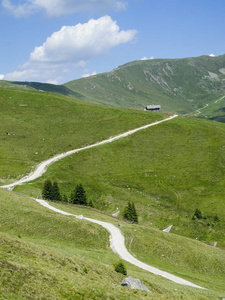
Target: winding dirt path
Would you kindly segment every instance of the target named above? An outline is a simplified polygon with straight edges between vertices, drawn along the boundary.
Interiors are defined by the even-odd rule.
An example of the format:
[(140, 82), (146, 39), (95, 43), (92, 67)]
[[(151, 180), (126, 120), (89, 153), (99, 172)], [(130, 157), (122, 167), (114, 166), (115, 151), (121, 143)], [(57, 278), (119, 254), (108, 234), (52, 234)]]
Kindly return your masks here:
[[(111, 249), (116, 253), (124, 260), (138, 267), (157, 275), (161, 276), (170, 280), (176, 283), (196, 288), (205, 289), (188, 281), (158, 269), (150, 266), (138, 260), (131, 255), (126, 249), (124, 241), (124, 237), (121, 232), (117, 227), (110, 223), (100, 221), (93, 219), (75, 215), (66, 212), (55, 208), (43, 200), (32, 198), (37, 202), (43, 206), (51, 210), (61, 214), (66, 215), (73, 216), (79, 219), (83, 219), (97, 224), (101, 226), (107, 230), (110, 234), (110, 241)], [(136, 132), (175, 118), (178, 115), (174, 115), (170, 117), (163, 120), (159, 121), (137, 128), (116, 136), (89, 146), (69, 151), (62, 154), (57, 155), (39, 164), (34, 172), (13, 183), (6, 185), (0, 187), (6, 189), (11, 190), (17, 185), (27, 182), (29, 182), (41, 176), (45, 173), (48, 167), (55, 162), (67, 156), (71, 155), (80, 151), (95, 147), (101, 145), (109, 143), (114, 141), (128, 136)]]
[(97, 143), (73, 150), (59, 154), (51, 158), (40, 163), (35, 170), (35, 171), (15, 182), (7, 185), (1, 186), (0, 187), (3, 188), (11, 190), (17, 185), (34, 180), (42, 176), (50, 165), (68, 156), (79, 152), (88, 149), (101, 145), (113, 142), (122, 138), (126, 137), (139, 131), (161, 123), (164, 122), (168, 121), (178, 116), (176, 115), (171, 116), (171, 117), (149, 124), (143, 126), (126, 132), (115, 136)]
[(99, 225), (106, 229), (110, 234), (110, 245), (113, 252), (119, 254), (120, 258), (138, 267), (157, 275), (161, 276), (174, 282), (180, 284), (196, 288), (205, 289), (188, 281), (156, 268), (146, 264), (133, 257), (128, 251), (125, 246), (124, 236), (122, 234), (119, 228), (110, 223), (104, 222), (89, 218), (84, 217), (81, 215), (76, 215), (63, 211), (52, 206), (44, 200), (36, 199), (32, 198), (36, 201), (45, 207), (58, 213), (69, 216), (73, 216), (80, 219), (86, 220)]

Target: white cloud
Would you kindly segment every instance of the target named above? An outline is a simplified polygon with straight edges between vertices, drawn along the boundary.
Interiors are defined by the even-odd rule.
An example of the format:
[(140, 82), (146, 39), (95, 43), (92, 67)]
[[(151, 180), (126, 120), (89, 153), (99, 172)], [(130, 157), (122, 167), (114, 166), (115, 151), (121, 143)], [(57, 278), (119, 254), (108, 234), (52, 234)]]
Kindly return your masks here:
[(140, 59), (143, 60), (150, 60), (154, 59), (154, 57), (146, 58), (148, 57), (144, 57)]
[(208, 55), (211, 57), (215, 57), (215, 55), (213, 54)]
[(47, 83), (56, 85), (59, 84), (59, 83), (57, 79), (51, 80), (52, 79), (48, 80), (47, 79)]
[(5, 74), (0, 74), (0, 80), (3, 80), (5, 76), (3, 75)]
[(91, 73), (86, 73), (81, 76), (84, 78), (85, 78), (96, 75), (97, 73), (98, 72), (94, 71), (90, 74)]
[(32, 2), (28, 1), (24, 1), (24, 3), (16, 6), (16, 5), (11, 4), (10, 0), (2, 0), (2, 7), (6, 10), (13, 15), (17, 17), (22, 17), (33, 14), (33, 13), (37, 12), (37, 8)]
[(54, 78), (60, 74), (70, 73), (79, 68), (84, 68), (89, 60), (106, 55), (110, 50), (112, 48), (118, 45), (130, 42), (136, 34), (136, 30), (130, 30), (124, 31), (120, 29), (116, 22), (112, 20), (110, 16), (105, 16), (95, 20), (91, 19), (89, 22), (82, 24), (78, 24), (75, 26), (63, 26), (59, 31), (55, 32), (49, 37), (48, 37), (43, 45), (35, 48), (31, 54), (29, 60), (23, 65), (18, 67), (16, 71), (6, 74), (5, 78), (8, 80), (46, 81), (50, 79), (54, 81)]
[(120, 31), (119, 26), (107, 15), (96, 20), (92, 19), (87, 23), (74, 26), (63, 26), (60, 31), (53, 33), (42, 46), (36, 47), (30, 56), (30, 61), (49, 62), (59, 62), (74, 61), (78, 62), (82, 61), (86, 61), (94, 57), (97, 57), (106, 54), (111, 48), (121, 44), (129, 42), (137, 32), (134, 30)]
[(82, 11), (93, 11), (104, 12), (110, 9), (123, 10), (127, 7), (127, 1), (123, 0), (81, 0), (83, 1), (77, 0), (23, 0), (21, 4), (13, 5), (10, 0), (2, 0), (2, 7), (4, 8), (12, 14), (17, 17), (21, 17), (27, 15), (29, 15), (43, 11), (50, 16), (57, 16), (74, 13)]

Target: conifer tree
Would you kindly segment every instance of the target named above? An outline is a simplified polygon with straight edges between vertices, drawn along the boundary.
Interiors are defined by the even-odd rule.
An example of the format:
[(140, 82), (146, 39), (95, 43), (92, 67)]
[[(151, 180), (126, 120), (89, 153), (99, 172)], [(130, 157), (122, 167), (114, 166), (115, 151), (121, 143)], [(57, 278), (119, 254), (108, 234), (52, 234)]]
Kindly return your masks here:
[(70, 202), (74, 204), (78, 204), (76, 198), (76, 188), (71, 192), (70, 197)]
[(50, 180), (46, 180), (44, 183), (44, 186), (42, 192), (42, 198), (46, 200), (52, 200), (52, 184)]
[(72, 203), (74, 204), (87, 205), (87, 199), (85, 191), (82, 185), (83, 184), (78, 184), (75, 189), (71, 194), (71, 197), (70, 198)]
[(123, 217), (128, 220), (133, 222), (138, 223), (138, 217), (135, 206), (134, 207), (134, 203), (130, 204), (132, 203), (129, 201), (126, 207), (125, 206)]
[(136, 223), (138, 223), (138, 217), (134, 203), (132, 201), (132, 220)]
[(128, 220), (132, 221), (132, 207), (130, 201), (129, 201), (126, 207), (125, 206), (123, 217)]
[(59, 201), (63, 200), (62, 199), (60, 194), (59, 189), (57, 182), (54, 182), (52, 186), (52, 200)]

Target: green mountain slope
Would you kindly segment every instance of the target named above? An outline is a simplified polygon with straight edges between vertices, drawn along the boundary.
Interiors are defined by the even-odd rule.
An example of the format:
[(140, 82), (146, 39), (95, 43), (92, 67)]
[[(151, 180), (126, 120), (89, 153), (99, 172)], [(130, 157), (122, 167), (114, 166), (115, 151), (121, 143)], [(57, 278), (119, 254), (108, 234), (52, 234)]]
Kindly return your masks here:
[[(87, 191), (88, 198), (92, 200), (96, 208), (111, 214), (118, 209), (122, 212), (128, 200), (134, 202), (138, 211), (139, 223), (163, 229), (172, 224), (174, 233), (211, 243), (218, 242), (219, 247), (225, 247), (225, 237), (224, 233), (225, 219), (225, 211), (224, 192), (225, 180), (224, 149), (225, 131), (224, 124), (202, 120), (186, 118), (178, 118), (137, 133), (131, 136), (107, 145), (100, 146), (67, 158), (52, 165), (42, 177), (32, 183), (16, 187), (17, 191), (36, 197), (40, 197), (43, 184), (46, 179), (56, 180), (59, 184), (60, 188), (68, 197), (78, 182), (82, 183)], [(196, 207), (203, 212), (203, 219), (192, 220)]]
[[(128, 289), (120, 286), (124, 276), (114, 271), (113, 265), (119, 258), (109, 247), (109, 240), (108, 233), (98, 225), (70, 217), (57, 214), (41, 206), (30, 199), (0, 190), (0, 210), (1, 216), (0, 223), (1, 227), (0, 238), (0, 265), (1, 269), (0, 282), (0, 299), (125, 299), (195, 299), (220, 299), (224, 294), (224, 252), (198, 242), (171, 234), (167, 234), (147, 227), (130, 224), (122, 223), (122, 229), (127, 239), (127, 246), (134, 255), (143, 260), (208, 288), (210, 290), (201, 290), (176, 284), (159, 276), (155, 276), (127, 263), (128, 275), (141, 280), (152, 292), (151, 294), (141, 291)], [(108, 217), (91, 210), (61, 205), (64, 210), (69, 210), (73, 213), (81, 214), (89, 214), (93, 217), (117, 224), (112, 217)], [(129, 240), (133, 236), (132, 248)], [(151, 255), (146, 255), (146, 250), (151, 252)]]
[(2, 80), (1, 82), (0, 80), (0, 87), (6, 88), (10, 88), (24, 90), (31, 90), (36, 91), (34, 90), (45, 92), (50, 92), (59, 94), (63, 95), (82, 99), (82, 95), (75, 92), (62, 85), (57, 85), (45, 83), (35, 82), (10, 81), (6, 81)]
[(0, 113), (0, 160), (1, 164), (0, 175), (0, 179), (2, 182), (14, 180), (18, 176), (30, 172), (32, 168), (40, 162), (62, 152), (85, 146), (110, 137), (112, 135), (122, 133), (126, 131), (161, 119), (166, 116), (162, 114), (149, 114), (143, 111), (131, 110), (120, 108), (111, 108), (81, 101), (72, 98), (50, 93), (9, 89), (5, 88), (0, 88), (0, 104), (1, 108)]
[[(44, 176), (33, 182), (19, 186), (14, 190), (30, 196), (40, 197), (43, 184), (46, 179), (56, 180), (62, 192), (68, 195), (77, 183), (82, 183), (87, 193), (88, 199), (92, 199), (96, 209), (90, 209), (56, 203), (54, 205), (64, 210), (120, 225), (126, 239), (127, 248), (140, 260), (187, 279), (210, 289), (205, 291), (183, 287), (138, 269), (128, 264), (128, 275), (142, 280), (153, 292), (150, 296), (144, 292), (127, 290), (120, 287), (123, 276), (114, 272), (113, 264), (119, 258), (109, 249), (108, 233), (96, 225), (56, 214), (40, 206), (32, 200), (0, 189), (0, 299), (25, 299), (29, 298), (46, 299), (175, 299), (221, 299), (224, 295), (224, 250), (219, 249), (225, 247), (224, 228), (225, 224), (224, 205), (224, 149), (225, 131), (224, 124), (191, 118), (180, 117), (112, 143), (91, 149), (66, 158), (52, 165)], [(0, 135), (1, 184), (13, 181), (20, 175), (28, 173), (39, 162), (61, 152), (91, 144), (117, 134), (166, 117), (165, 114), (115, 107), (102, 106), (51, 93), (0, 88), (1, 111)], [(108, 216), (118, 209), (122, 212), (128, 200), (134, 202), (139, 215), (139, 225), (123, 222), (121, 212), (118, 219)], [(201, 209), (204, 218), (192, 220), (195, 208)], [(161, 232), (164, 228), (172, 224), (172, 233), (168, 234)], [(216, 242), (219, 247), (212, 247), (202, 242)]]
[[(169, 111), (182, 114), (186, 114), (194, 111), (213, 101), (219, 97), (225, 95), (225, 55), (216, 57), (204, 56), (194, 58), (176, 59), (160, 59), (140, 61), (136, 61), (120, 66), (111, 72), (97, 75), (86, 78), (73, 81), (66, 83), (65, 86), (72, 90), (82, 94), (83, 99), (90, 101), (107, 105), (116, 106), (143, 108), (147, 105), (154, 104), (161, 104), (163, 111)], [(221, 106), (224, 107), (224, 100)]]

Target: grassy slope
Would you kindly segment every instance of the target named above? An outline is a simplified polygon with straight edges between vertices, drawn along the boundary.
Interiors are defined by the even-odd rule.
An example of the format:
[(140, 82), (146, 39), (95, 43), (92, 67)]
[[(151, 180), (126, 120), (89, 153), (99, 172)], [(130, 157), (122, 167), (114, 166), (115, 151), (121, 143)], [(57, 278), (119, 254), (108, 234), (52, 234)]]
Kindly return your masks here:
[(212, 120), (221, 122), (225, 123), (225, 117), (224, 113), (225, 109), (225, 96), (223, 96), (209, 103), (208, 106), (205, 107), (201, 110), (199, 111), (202, 113), (198, 114), (199, 119), (200, 118), (206, 118)]
[[(59, 162), (51, 167), (45, 177), (31, 184), (16, 188), (17, 190), (39, 196), (45, 178), (57, 179), (61, 189), (68, 194), (78, 181), (83, 183), (89, 196), (93, 197), (96, 206), (109, 213), (115, 210), (117, 206), (121, 209), (128, 199), (135, 201), (140, 217), (140, 231), (134, 232), (134, 225), (123, 225), (129, 248), (131, 235), (135, 235), (131, 249), (140, 259), (178, 274), (199, 284), (206, 285), (220, 293), (224, 290), (222, 286), (224, 272), (222, 268), (223, 252), (217, 249), (172, 235), (167, 239), (165, 235), (156, 230), (147, 227), (163, 228), (168, 225), (174, 224), (173, 232), (206, 240), (218, 240), (221, 246), (224, 242), (223, 188), (224, 156), (223, 151), (224, 129), (222, 124), (180, 118), (144, 131), (120, 141), (83, 152)], [(112, 266), (108, 269), (105, 265), (117, 260), (116, 256), (109, 251), (107, 234), (93, 225), (84, 225), (61, 216), (54, 219), (52, 212), (45, 214), (44, 209), (26, 199), (0, 190), (1, 211), (2, 253), (1, 268), (4, 272), (1, 279), (3, 283), (1, 293), (3, 299), (11, 299), (13, 295), (23, 298), (33, 294), (43, 298), (48, 294), (48, 299), (64, 298), (69, 299), (70, 295), (82, 298), (89, 297), (100, 299), (106, 296), (135, 299), (137, 296), (118, 287), (123, 277), (114, 274)], [(63, 151), (73, 135), (76, 141), (67, 148), (81, 146), (140, 125), (147, 123), (160, 115), (137, 111), (120, 109), (105, 109), (98, 106), (82, 103), (51, 94), (12, 91), (3, 89), (1, 95), (3, 111), (1, 154), (8, 166), (2, 169), (2, 179), (5, 179), (10, 166), (10, 174), (20, 174), (39, 161), (50, 156), (48, 151), (53, 147), (54, 151), (50, 155)], [(212, 299), (220, 294), (202, 292), (178, 286), (178, 293), (173, 291), (177, 286), (129, 266), (131, 276), (140, 278), (154, 292), (153, 298), (161, 299), (182, 297), (188, 299)], [(210, 217), (204, 222), (190, 221), (197, 204)], [(188, 255), (193, 247), (194, 261), (192, 268)], [(38, 143), (45, 138), (47, 133), (50, 138), (46, 144)], [(213, 220), (213, 214), (218, 214), (221, 219), (218, 223)], [(69, 112), (63, 123), (61, 117), (64, 110)], [(22, 148), (24, 152), (19, 158), (21, 163), (14, 167)], [(156, 245), (160, 251), (152, 251), (153, 258), (149, 257), (149, 249), (157, 249)], [(172, 249), (169, 256), (162, 256), (167, 249)], [(92, 279), (94, 273), (92, 269), (98, 270), (93, 284)], [(64, 134), (68, 131), (65, 141), (57, 132)], [(82, 262), (82, 267), (74, 271), (78, 262)], [(86, 277), (84, 270), (85, 266), (90, 271)], [(83, 284), (87, 276), (88, 288)], [(24, 166), (24, 158), (27, 154), (26, 168)], [(103, 243), (96, 245), (99, 241), (99, 235)], [(56, 287), (56, 292), (52, 289), (53, 282)], [(106, 282), (110, 277), (109, 289)], [(145, 298), (143, 293), (139, 292), (140, 297)], [(29, 111), (19, 110), (30, 107)], [(6, 136), (4, 132), (10, 132), (10, 136)], [(42, 155), (34, 155), (34, 150)], [(181, 251), (183, 259), (178, 259)], [(204, 253), (204, 261), (199, 253)], [(47, 148), (41, 153), (44, 144)], [(18, 104), (29, 104), (24, 107)], [(72, 117), (76, 115), (74, 123)], [(71, 234), (71, 225), (74, 230)], [(189, 245), (185, 254), (186, 245)], [(103, 117), (104, 121), (98, 121)], [(87, 130), (93, 127), (93, 131)], [(35, 248), (34, 253), (30, 250)]]
[(224, 76), (225, 60), (225, 55), (214, 57), (203, 56), (194, 58), (176, 59), (162, 59), (132, 62), (119, 67), (111, 72), (69, 82), (64, 85), (74, 91), (81, 93), (86, 100), (114, 106), (135, 107), (142, 108), (149, 104), (161, 104), (163, 111), (169, 111), (181, 113), (188, 113), (202, 107), (214, 99), (225, 94)]
[[(0, 263), (1, 267), (0, 283), (0, 299), (26, 299), (30, 298), (47, 299), (189, 299), (220, 299), (224, 293), (223, 280), (224, 272), (223, 268), (224, 252), (205, 245), (170, 234), (166, 235), (155, 230), (131, 224), (122, 223), (122, 229), (127, 237), (134, 235), (131, 251), (136, 253), (142, 260), (153, 263), (168, 270), (172, 269), (175, 273), (208, 287), (210, 291), (205, 291), (181, 286), (127, 264), (128, 276), (139, 278), (152, 291), (151, 295), (145, 292), (129, 290), (119, 286), (124, 276), (113, 271), (113, 263), (119, 259), (110, 249), (107, 232), (97, 225), (73, 218), (59, 215), (46, 209), (29, 199), (1, 190), (0, 189), (1, 235), (0, 251), (1, 255)], [(95, 218), (115, 223), (111, 218), (89, 209), (59, 205), (65, 210), (80, 214), (88, 214)], [(195, 255), (195, 259), (189, 260), (190, 251)], [(166, 253), (165, 257), (162, 258), (161, 253)], [(204, 253), (204, 260), (197, 258), (201, 258)], [(179, 250), (175, 250), (179, 243)], [(174, 268), (174, 262), (176, 266), (176, 272)], [(145, 238), (150, 236), (150, 240)], [(170, 251), (168, 256), (168, 247)]]
[(62, 85), (57, 85), (45, 83), (37, 82), (33, 82), (13, 81), (7, 81), (1, 80), (0, 83), (0, 87), (7, 88), (11, 88), (19, 90), (25, 90), (42, 91), (54, 93), (66, 96), (74, 97), (76, 98), (77, 97), (82, 98), (82, 95), (75, 92)]
[[(80, 181), (84, 186), (90, 199), (94, 202), (96, 207), (109, 213), (115, 212), (117, 206), (121, 211), (128, 200), (134, 201), (139, 214), (140, 224), (151, 225), (162, 229), (173, 223), (173, 232), (179, 234), (209, 242), (217, 241), (219, 246), (225, 247), (224, 229), (225, 223), (224, 180), (224, 151), (225, 129), (223, 124), (195, 119), (185, 118), (177, 118), (173, 120), (148, 129), (129, 137), (111, 144), (88, 150), (60, 161), (50, 167), (43, 177), (32, 183), (16, 188), (16, 190), (28, 193), (33, 196), (40, 196), (44, 180), (49, 179), (57, 180), (63, 193), (69, 194)], [(196, 208), (200, 208), (206, 219), (193, 221), (192, 217)], [(215, 219), (217, 214), (219, 221)]]
[(162, 119), (164, 116), (160, 114), (149, 114), (143, 111), (130, 110), (118, 108), (108, 108), (62, 96), (50, 93), (46, 93), (29, 91), (19, 91), (8, 89), (0, 88), (0, 103), (1, 107), (0, 116), (1, 121), (0, 126), (0, 158), (1, 164), (0, 177), (3, 183), (7, 179), (13, 179), (17, 176), (29, 172), (34, 165), (58, 153), (72, 149), (81, 147), (109, 137), (115, 134), (121, 133), (127, 130)]

